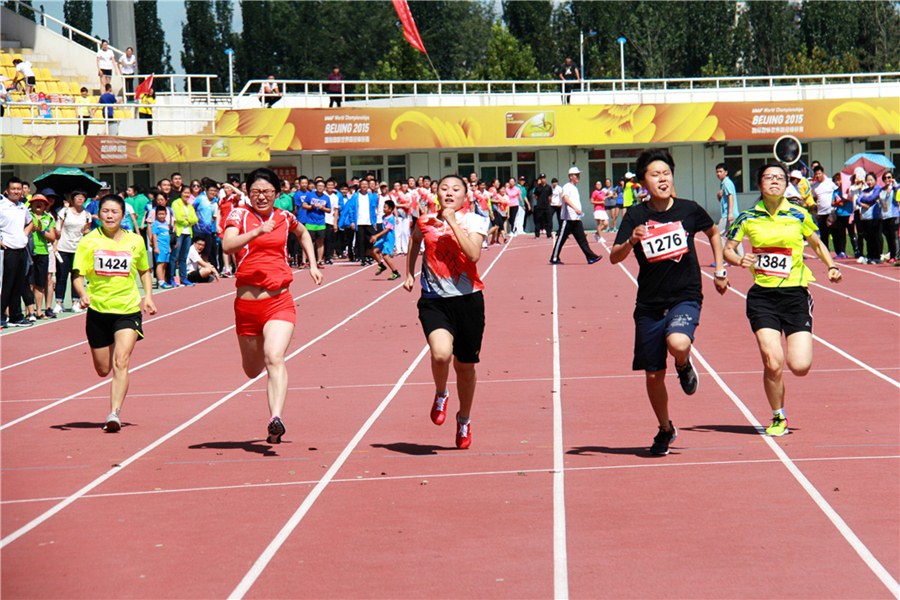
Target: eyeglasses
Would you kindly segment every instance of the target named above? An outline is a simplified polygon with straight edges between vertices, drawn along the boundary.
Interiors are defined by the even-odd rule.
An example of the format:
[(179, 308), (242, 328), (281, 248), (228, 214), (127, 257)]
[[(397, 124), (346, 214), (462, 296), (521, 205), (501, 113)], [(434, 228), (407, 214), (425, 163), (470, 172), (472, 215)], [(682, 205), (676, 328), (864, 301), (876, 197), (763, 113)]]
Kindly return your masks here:
[(268, 198), (272, 198), (276, 195), (276, 190), (272, 188), (267, 189), (249, 189), (249, 197), (253, 198), (261, 196), (264, 196)]
[(201, 187), (200, 184), (191, 184), (191, 187), (194, 188), (199, 188)]
[(772, 182), (785, 182), (786, 180), (784, 176), (780, 175), (763, 175), (762, 178), (763, 181)]

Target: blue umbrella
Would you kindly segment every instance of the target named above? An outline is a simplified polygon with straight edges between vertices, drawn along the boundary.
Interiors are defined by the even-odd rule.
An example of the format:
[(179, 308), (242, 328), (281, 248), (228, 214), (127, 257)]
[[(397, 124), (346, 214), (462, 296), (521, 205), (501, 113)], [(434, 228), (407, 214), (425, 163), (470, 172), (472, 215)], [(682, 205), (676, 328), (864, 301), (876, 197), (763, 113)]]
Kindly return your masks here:
[(892, 169), (896, 167), (886, 156), (872, 153), (858, 153), (845, 162), (845, 166), (856, 166), (856, 163), (863, 163), (864, 160), (885, 169)]
[(78, 190), (86, 192), (90, 198), (97, 194), (102, 187), (101, 182), (86, 173), (80, 169), (68, 167), (62, 167), (41, 175), (34, 180), (34, 184), (41, 184), (36, 187), (49, 187), (63, 194)]

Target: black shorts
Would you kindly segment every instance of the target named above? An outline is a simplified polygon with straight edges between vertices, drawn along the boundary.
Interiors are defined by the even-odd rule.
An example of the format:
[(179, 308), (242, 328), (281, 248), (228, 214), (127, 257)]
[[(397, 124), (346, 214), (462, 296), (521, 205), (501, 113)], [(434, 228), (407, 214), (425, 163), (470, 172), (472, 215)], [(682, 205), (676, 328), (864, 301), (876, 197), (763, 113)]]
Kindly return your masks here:
[(36, 78), (33, 76), (28, 76), (24, 78), (24, 80), (26, 85), (34, 87), (36, 84)]
[(307, 229), (308, 232), (312, 241), (314, 242), (318, 240), (325, 240), (325, 229)]
[(498, 215), (495, 214), (492, 220), (492, 225), (502, 229), (507, 220), (507, 217)]
[(814, 302), (806, 287), (797, 286), (780, 288), (770, 288), (754, 285), (748, 290), (746, 305), (746, 314), (753, 332), (765, 328), (783, 332), (786, 337), (799, 331), (812, 332), (812, 314)]
[(701, 303), (695, 300), (685, 300), (667, 309), (650, 310), (636, 307), (633, 314), (635, 325), (635, 334), (633, 370), (643, 370), (649, 372), (656, 372), (666, 369), (668, 356), (667, 338), (670, 334), (677, 333), (686, 334), (693, 343), (696, 328), (699, 324), (701, 309)]
[(112, 69), (101, 69), (101, 73), (105, 76), (110, 77), (112, 76)]
[(476, 363), (480, 361), (479, 355), (482, 343), (485, 323), (484, 295), (480, 292), (447, 298), (439, 298), (421, 297), (417, 303), (418, 313), (426, 338), (435, 330), (444, 329), (450, 332), (453, 337), (453, 355), (461, 363)]
[(134, 329), (138, 334), (138, 340), (143, 339), (142, 322), (142, 315), (140, 311), (128, 314), (102, 313), (88, 307), (85, 328), (90, 348), (101, 348), (111, 346), (115, 341), (115, 333), (120, 330), (127, 329)]
[(36, 255), (38, 254), (32, 256), (32, 266), (30, 278), (30, 282), (31, 284), (40, 288), (46, 288), (48, 284), (49, 255)]
[(187, 277), (188, 281), (192, 283), (203, 283), (210, 282), (215, 278), (211, 275), (205, 278), (201, 277), (200, 270), (195, 270), (193, 271), (189, 271)]

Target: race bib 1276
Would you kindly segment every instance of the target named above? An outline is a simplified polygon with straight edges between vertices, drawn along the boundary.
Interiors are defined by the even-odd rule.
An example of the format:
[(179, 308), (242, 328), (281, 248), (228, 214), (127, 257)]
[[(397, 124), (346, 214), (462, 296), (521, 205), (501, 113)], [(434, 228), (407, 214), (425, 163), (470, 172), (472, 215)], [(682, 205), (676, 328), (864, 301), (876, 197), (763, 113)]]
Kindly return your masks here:
[(648, 262), (653, 263), (669, 259), (680, 260), (680, 257), (688, 252), (687, 235), (680, 221), (666, 223), (649, 223), (647, 227), (648, 231), (648, 236), (641, 240), (642, 247)]

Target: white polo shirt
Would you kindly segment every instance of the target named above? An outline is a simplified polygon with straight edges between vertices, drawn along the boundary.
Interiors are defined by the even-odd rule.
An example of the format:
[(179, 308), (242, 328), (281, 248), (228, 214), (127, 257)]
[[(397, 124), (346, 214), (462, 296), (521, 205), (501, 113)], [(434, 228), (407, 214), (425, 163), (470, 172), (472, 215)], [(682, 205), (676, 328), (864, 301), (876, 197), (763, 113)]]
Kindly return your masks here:
[[(573, 221), (581, 219), (582, 207), (579, 190), (576, 185), (569, 182), (564, 185), (561, 192), (562, 206), (562, 216), (563, 220)], [(569, 205), (564, 199), (568, 197), (569, 201), (575, 204), (576, 209)]]
[(0, 239), (7, 248), (12, 249), (23, 249), (26, 247), (28, 240), (25, 230), (26, 225), (31, 221), (31, 214), (24, 201), (18, 203), (14, 203), (4, 196), (0, 201)]

